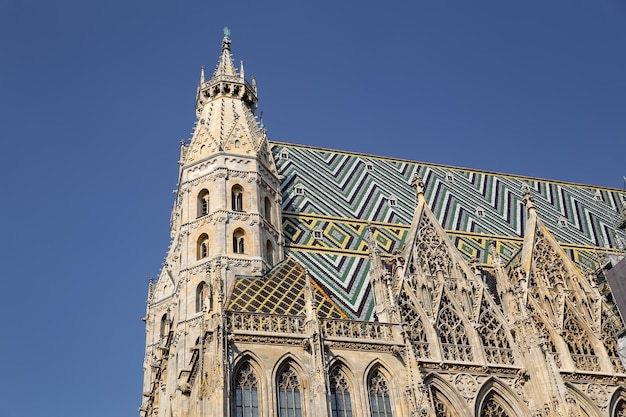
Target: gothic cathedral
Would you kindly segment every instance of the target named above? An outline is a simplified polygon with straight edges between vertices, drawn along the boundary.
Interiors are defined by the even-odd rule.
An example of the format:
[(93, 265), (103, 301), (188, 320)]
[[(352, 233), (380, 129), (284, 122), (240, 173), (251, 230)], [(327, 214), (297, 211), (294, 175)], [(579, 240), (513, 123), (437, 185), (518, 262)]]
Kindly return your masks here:
[(178, 181), (171, 217), (171, 243), (157, 280), (148, 286), (143, 393), (139, 417), (528, 417), (626, 417), (626, 375), (614, 336), (625, 327), (602, 273), (607, 258), (623, 258), (626, 234), (615, 226), (621, 218), (626, 191), (509, 175), (271, 141), (255, 114), (258, 86), (245, 80), (243, 62), (238, 70), (233, 63), (230, 34), (226, 29), (217, 66), (210, 79), (202, 72), (196, 99), (196, 120), (191, 139), (181, 144)]

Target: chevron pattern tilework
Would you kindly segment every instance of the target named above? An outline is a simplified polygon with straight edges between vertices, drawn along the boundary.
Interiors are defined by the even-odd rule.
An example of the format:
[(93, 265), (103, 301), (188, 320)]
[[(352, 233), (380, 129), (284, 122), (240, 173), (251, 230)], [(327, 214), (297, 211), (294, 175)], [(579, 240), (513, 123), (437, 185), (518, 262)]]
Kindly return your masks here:
[(384, 158), (273, 142), (272, 149), (282, 181), (283, 211), (283, 225), (288, 253), (310, 270), (337, 302), (357, 319), (369, 319), (373, 308), (368, 282), (367, 225), (372, 223), (379, 247), (389, 254), (400, 248), (406, 237), (416, 203), (415, 191), (409, 184), (415, 172), (422, 177), (426, 185), (425, 193), (428, 204), (461, 253), (489, 265), (488, 240), (494, 240), (499, 256), (508, 260), (521, 245), (526, 213), (522, 200), (523, 189), (528, 188), (533, 192), (538, 214), (564, 248), (572, 260), (583, 267), (596, 268), (602, 246), (623, 247), (626, 235), (615, 228), (622, 202), (626, 197), (624, 191), (449, 167), (390, 158)]

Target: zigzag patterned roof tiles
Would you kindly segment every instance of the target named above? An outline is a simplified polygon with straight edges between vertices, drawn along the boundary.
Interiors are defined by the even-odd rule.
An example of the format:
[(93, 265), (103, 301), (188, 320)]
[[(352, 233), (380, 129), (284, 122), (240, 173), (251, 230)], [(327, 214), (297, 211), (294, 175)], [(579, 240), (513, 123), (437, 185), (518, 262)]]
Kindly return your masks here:
[[(271, 146), (279, 173), (282, 177), (283, 221), (287, 253), (310, 270), (337, 302), (357, 319), (370, 319), (373, 307), (367, 274), (368, 262), (366, 226), (372, 224), (379, 247), (390, 254), (401, 247), (411, 222), (416, 203), (415, 191), (409, 184), (416, 173), (423, 178), (426, 187), (425, 196), (429, 206), (459, 250), (468, 258), (478, 258), (481, 263), (491, 265), (487, 241), (494, 240), (500, 256), (508, 260), (520, 246), (526, 219), (522, 198), (524, 188), (530, 189), (534, 194), (537, 213), (574, 262), (583, 268), (596, 269), (599, 259), (598, 252), (622, 246), (626, 240), (626, 233), (615, 228), (626, 195), (625, 191), (438, 165), (273, 142)], [(316, 238), (315, 232), (321, 232), (321, 238)]]

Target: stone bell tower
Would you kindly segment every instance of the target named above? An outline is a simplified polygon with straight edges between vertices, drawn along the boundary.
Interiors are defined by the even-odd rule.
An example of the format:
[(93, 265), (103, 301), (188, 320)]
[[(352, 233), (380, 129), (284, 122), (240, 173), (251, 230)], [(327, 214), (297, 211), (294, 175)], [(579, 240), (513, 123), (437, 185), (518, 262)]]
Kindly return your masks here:
[(264, 129), (254, 115), (258, 99), (255, 79), (251, 84), (245, 81), (243, 62), (237, 72), (231, 54), (230, 30), (225, 28), (220, 57), (212, 77), (206, 80), (202, 69), (196, 100), (196, 122), (190, 141), (181, 143), (180, 167), (175, 199), (171, 217), (171, 242), (165, 263), (156, 282), (150, 284), (145, 321), (147, 337), (141, 416), (168, 416), (223, 415), (224, 401), (223, 385), (229, 371), (222, 366), (225, 353), (224, 304), (236, 276), (260, 276), (283, 259), (280, 182)]

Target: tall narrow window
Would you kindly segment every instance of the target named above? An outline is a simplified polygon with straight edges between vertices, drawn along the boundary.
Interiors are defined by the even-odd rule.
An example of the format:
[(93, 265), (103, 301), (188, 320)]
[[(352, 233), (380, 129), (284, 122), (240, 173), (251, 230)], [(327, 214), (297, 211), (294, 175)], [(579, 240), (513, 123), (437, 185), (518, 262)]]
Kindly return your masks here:
[(330, 396), (332, 417), (352, 417), (351, 401), (349, 387), (345, 376), (339, 367), (335, 367), (329, 374), (330, 386)]
[(272, 223), (272, 205), (270, 199), (267, 197), (265, 197), (264, 202), (264, 215), (266, 220), (270, 223)]
[(162, 337), (166, 335), (169, 331), (169, 322), (167, 314), (164, 314), (161, 319), (160, 328), (160, 336)]
[(368, 387), (371, 413), (371, 417), (393, 417), (387, 381), (379, 370), (375, 370), (371, 374), (368, 381)]
[(235, 406), (236, 408), (235, 417), (258, 417), (259, 413), (258, 404), (258, 385), (257, 378), (252, 368), (248, 362), (239, 369), (235, 381)]
[(204, 189), (198, 194), (197, 204), (198, 202), (197, 213), (197, 217), (201, 217), (207, 215), (209, 212), (209, 194), (208, 190)]
[(273, 246), (270, 240), (266, 241), (265, 255), (266, 263), (270, 266), (274, 265), (273, 264)]
[(302, 411), (300, 393), (300, 383), (295, 371), (292, 367), (288, 367), (279, 375), (278, 382), (279, 417), (302, 417)]
[(242, 254), (245, 253), (245, 234), (243, 230), (241, 229), (237, 229), (233, 234), (233, 252)]
[(231, 197), (232, 209), (234, 211), (243, 211), (243, 189), (240, 185), (236, 185), (232, 187)]
[(197, 253), (197, 259), (202, 259), (208, 257), (209, 253), (209, 239), (207, 234), (203, 233), (198, 239), (198, 241), (197, 246), (198, 244)]
[(205, 282), (201, 282), (196, 288), (196, 312), (202, 312), (205, 304), (205, 299), (207, 295), (207, 286)]

